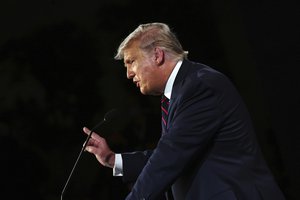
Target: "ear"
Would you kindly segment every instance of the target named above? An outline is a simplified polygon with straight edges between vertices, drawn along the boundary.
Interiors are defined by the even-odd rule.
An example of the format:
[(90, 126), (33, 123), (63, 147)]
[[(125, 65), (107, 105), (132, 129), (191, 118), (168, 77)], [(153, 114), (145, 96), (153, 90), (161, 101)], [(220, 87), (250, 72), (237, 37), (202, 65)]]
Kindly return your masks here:
[(155, 62), (158, 66), (163, 64), (164, 62), (164, 52), (161, 48), (157, 47), (155, 47), (154, 50), (154, 56)]

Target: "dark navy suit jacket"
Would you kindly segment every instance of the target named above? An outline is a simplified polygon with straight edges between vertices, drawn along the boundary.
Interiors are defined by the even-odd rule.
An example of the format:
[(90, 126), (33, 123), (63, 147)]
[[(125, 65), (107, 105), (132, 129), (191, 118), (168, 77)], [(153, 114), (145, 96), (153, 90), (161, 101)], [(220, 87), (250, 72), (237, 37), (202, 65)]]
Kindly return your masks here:
[(175, 200), (279, 200), (285, 199), (273, 178), (264, 160), (256, 139), (254, 130), (246, 107), (236, 89), (226, 76), (205, 65), (184, 60), (175, 80), (170, 101), (167, 128), (162, 131), (162, 135), (156, 147), (153, 151), (126, 153), (122, 154), (123, 162), (123, 180), (129, 182), (135, 182), (131, 192), (125, 199), (129, 200), (152, 199), (159, 199), (163, 193), (171, 189)]

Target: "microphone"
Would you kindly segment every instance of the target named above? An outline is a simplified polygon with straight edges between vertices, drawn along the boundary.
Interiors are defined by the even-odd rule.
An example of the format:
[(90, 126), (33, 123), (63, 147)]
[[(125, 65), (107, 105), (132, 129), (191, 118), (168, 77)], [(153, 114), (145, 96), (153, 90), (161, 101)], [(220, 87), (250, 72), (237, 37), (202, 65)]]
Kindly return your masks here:
[(106, 123), (111, 121), (117, 117), (118, 115), (118, 113), (116, 109), (111, 109), (113, 110), (108, 111), (104, 116), (103, 120), (101, 121), (91, 129), (89, 134), (86, 139), (82, 148), (79, 154), (71, 171), (67, 180), (61, 193), (61, 200), (63, 200), (63, 196), (66, 189), (74, 171), (81, 156), (81, 155), (85, 149), (90, 138), (91, 138), (92, 134), (94, 131), (96, 129), (106, 122)]

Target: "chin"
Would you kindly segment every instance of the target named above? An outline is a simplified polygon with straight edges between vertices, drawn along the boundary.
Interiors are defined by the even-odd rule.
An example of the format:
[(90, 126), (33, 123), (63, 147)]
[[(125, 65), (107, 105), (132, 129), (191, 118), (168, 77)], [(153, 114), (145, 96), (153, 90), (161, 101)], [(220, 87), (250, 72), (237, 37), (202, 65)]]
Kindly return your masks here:
[(140, 89), (141, 94), (145, 95), (149, 95), (149, 93), (147, 91)]
[(151, 92), (146, 89), (147, 88), (141, 87), (140, 88), (140, 92), (144, 95), (151, 95)]
[(140, 92), (144, 95), (158, 96), (162, 94), (160, 93), (158, 93), (154, 91), (144, 90), (146, 89), (140, 89)]

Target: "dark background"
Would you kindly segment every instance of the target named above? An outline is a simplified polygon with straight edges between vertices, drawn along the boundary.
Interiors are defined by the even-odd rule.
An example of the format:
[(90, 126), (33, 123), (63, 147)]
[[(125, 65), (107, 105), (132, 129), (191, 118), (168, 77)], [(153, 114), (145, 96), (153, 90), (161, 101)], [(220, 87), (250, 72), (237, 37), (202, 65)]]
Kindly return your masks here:
[[(162, 1), (114, 0), (89, 0), (85, 1), (71, 0), (8, 0), (0, 2), (0, 89), (1, 195), (7, 195), (7, 199), (37, 199), (50, 200), (59, 199), (62, 189), (86, 137), (81, 130), (83, 126), (93, 127), (97, 123), (102, 120), (105, 113), (112, 108), (125, 107), (131, 111), (117, 124), (104, 126), (99, 132), (107, 139), (112, 149), (118, 152), (137, 150), (154, 147), (160, 133), (160, 110), (158, 97), (142, 96), (139, 91), (126, 77), (126, 72), (121, 60), (116, 62), (113, 58), (120, 42), (141, 23), (160, 21), (169, 24), (180, 40), (185, 50), (189, 50), (189, 59), (207, 64), (223, 72), (235, 83), (250, 111), (264, 155), (278, 183), (288, 199), (295, 200), (300, 198), (300, 172), (299, 83), (299, 10), (295, 1), (244, 1), (232, 0), (224, 1), (211, 0)], [(123, 184), (120, 177), (112, 177), (112, 170), (100, 166), (93, 154), (84, 153), (75, 171), (65, 194), (65, 199), (79, 200), (106, 199), (125, 199), (129, 186)]]

